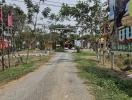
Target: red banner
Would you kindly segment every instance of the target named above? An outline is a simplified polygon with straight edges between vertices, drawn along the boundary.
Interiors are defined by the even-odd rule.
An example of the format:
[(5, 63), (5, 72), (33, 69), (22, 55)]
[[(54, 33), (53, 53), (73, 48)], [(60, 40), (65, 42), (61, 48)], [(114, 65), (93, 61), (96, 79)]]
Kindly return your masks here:
[(12, 22), (13, 24), (12, 17), (12, 11), (10, 11), (8, 15), (8, 27), (9, 29), (12, 28)]
[(0, 21), (3, 22), (3, 14), (2, 7), (0, 7)]

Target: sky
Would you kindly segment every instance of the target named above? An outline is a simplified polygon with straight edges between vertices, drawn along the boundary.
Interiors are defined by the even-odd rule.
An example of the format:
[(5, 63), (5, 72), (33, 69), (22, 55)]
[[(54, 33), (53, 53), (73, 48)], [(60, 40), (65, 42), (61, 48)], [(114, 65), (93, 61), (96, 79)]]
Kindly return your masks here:
[[(42, 12), (42, 10), (46, 7), (50, 7), (52, 11), (50, 12), (55, 13), (57, 13), (55, 14), (59, 13), (59, 11), (61, 7), (62, 3), (66, 3), (70, 5), (70, 6), (74, 6), (77, 2), (79, 0), (46, 0), (44, 4), (42, 1), (40, 8), (40, 12)], [(23, 1), (25, 0), (6, 0), (6, 4), (11, 5), (16, 5), (20, 7), (26, 14), (27, 12), (27, 10), (26, 6)], [(40, 13), (39, 12), (38, 23), (42, 24), (45, 23), (46, 24), (50, 24), (50, 22), (46, 22), (49, 20), (45, 20), (45, 22), (43, 22), (39, 19), (42, 18), (42, 14)], [(65, 21), (61, 24), (65, 24), (68, 25), (69, 24), (74, 26), (76, 23), (76, 22), (72, 20), (73, 21)], [(36, 2), (39, 2), (39, 0), (31, 0), (35, 3)], [(104, 3), (105, 0), (101, 0), (101, 3), (103, 1)], [(81, 0), (83, 1), (85, 0)]]
[[(55, 14), (59, 13), (59, 11), (61, 7), (62, 3), (66, 3), (72, 6), (74, 6), (77, 2), (77, 0), (46, 0), (44, 3), (42, 2), (40, 7), (40, 11), (41, 13), (42, 11), (45, 7), (50, 7), (51, 9), (51, 13), (57, 13)], [(6, 4), (13, 5), (15, 6), (16, 5), (20, 7), (25, 13), (27, 13), (27, 9), (26, 6), (23, 1), (25, 0), (6, 0)], [(38, 21), (42, 16), (42, 14), (40, 13), (39, 14)], [(39, 2), (39, 0), (31, 0), (35, 3), (36, 2)], [(39, 21), (37, 22), (41, 23), (41, 21)], [(70, 23), (73, 24), (73, 22)]]
[[(46, 0), (45, 3), (41, 3), (41, 8), (43, 8), (47, 7), (47, 6), (51, 8), (53, 12), (58, 12), (62, 3), (66, 3), (72, 5), (74, 5), (75, 4), (77, 0)], [(7, 4), (9, 4), (14, 5), (14, 4), (19, 6), (26, 12), (27, 12), (26, 7), (23, 1), (25, 0), (7, 0), (9, 1), (6, 0)], [(31, 0), (35, 3), (36, 2), (39, 2), (39, 0)]]

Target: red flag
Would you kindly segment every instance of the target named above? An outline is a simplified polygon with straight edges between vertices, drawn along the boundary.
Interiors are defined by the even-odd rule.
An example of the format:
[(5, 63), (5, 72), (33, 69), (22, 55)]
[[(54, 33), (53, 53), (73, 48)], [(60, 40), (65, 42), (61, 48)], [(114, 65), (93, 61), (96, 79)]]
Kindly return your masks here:
[(0, 7), (0, 21), (3, 22), (3, 14), (2, 7)]
[(9, 11), (8, 18), (8, 27), (9, 29), (12, 28), (12, 22), (13, 24), (12, 17), (12, 11)]

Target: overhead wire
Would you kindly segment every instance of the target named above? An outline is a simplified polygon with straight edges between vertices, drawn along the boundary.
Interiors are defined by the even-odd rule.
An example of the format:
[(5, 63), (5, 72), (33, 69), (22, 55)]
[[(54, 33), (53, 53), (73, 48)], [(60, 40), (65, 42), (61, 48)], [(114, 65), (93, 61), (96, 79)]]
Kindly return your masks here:
[[(59, 2), (48, 0), (44, 2), (56, 3), (63, 5), (62, 4), (65, 2)], [(76, 4), (71, 4), (65, 3), (72, 6)]]
[[(61, 8), (63, 3), (62, 2), (58, 2), (49, 0), (45, 0), (47, 1), (41, 3), (40, 5), (42, 6), (43, 5), (55, 7), (57, 7)], [(13, 0), (11, 1), (20, 2), (24, 2), (24, 0)], [(38, 2), (33, 0), (32, 1), (32, 2), (38, 4)], [(71, 6), (75, 4), (69, 4), (67, 5), (71, 5)], [(55, 4), (50, 4), (53, 3)], [(58, 4), (59, 4), (59, 5), (58, 6)]]
[[(58, 2), (49, 0), (47, 0), (43, 3), (40, 4), (43, 5), (44, 5), (56, 7), (62, 7), (63, 2), (62, 4), (62, 2)], [(13, 0), (11, 1), (21, 2), (25, 2), (22, 0)], [(39, 2), (37, 2), (33, 0), (32, 1), (32, 2), (37, 4)], [(65, 3), (72, 6), (75, 4), (71, 4)], [(50, 3), (56, 3), (54, 4), (48, 4)], [(56, 4), (60, 4), (61, 5), (56, 5)]]
[(57, 5), (53, 4), (44, 3), (40, 5), (45, 5), (55, 7), (63, 7), (61, 5)]

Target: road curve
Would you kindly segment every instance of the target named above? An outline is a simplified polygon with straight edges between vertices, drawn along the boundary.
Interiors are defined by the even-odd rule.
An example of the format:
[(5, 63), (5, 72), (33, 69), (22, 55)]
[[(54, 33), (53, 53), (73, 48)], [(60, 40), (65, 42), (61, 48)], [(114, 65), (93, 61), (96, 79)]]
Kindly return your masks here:
[(74, 63), (72, 62), (72, 58), (70, 53), (56, 53), (54, 57), (48, 63), (37, 70), (36, 71), (29, 74), (18, 80), (11, 82), (3, 87), (4, 88), (0, 88), (0, 100), (93, 100), (91, 95), (88, 93), (87, 88), (83, 83), (77, 76), (77, 70)]

